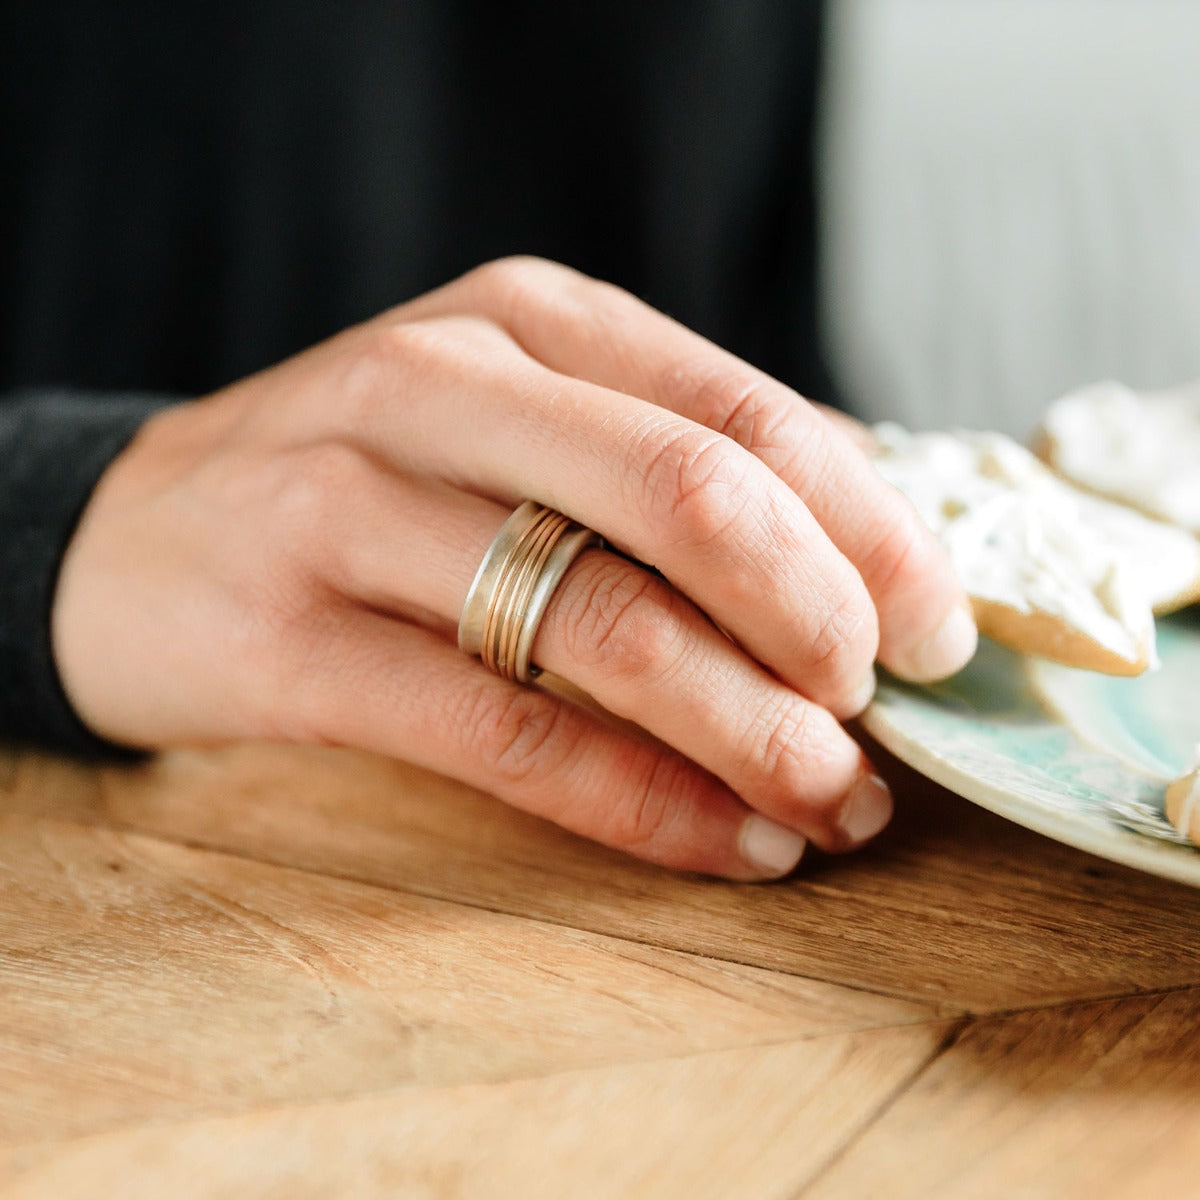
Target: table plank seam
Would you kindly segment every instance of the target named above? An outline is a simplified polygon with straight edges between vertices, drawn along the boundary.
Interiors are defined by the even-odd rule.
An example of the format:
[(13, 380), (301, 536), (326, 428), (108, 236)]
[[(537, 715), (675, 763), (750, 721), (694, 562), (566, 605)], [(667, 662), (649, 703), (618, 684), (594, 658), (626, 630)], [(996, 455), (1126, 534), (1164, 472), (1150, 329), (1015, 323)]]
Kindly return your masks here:
[(952, 1023), (938, 1044), (923, 1061), (916, 1065), (857, 1125), (837, 1148), (821, 1162), (788, 1200), (801, 1200), (868, 1134), (917, 1083), (942, 1058), (978, 1023), (977, 1019), (968, 1016)]
[(1200, 990), (1200, 980), (1193, 982), (1141, 988), (1125, 991), (1070, 996), (1022, 1005), (996, 1009), (966, 1010), (962, 1015), (973, 1022), (993, 1020), (1002, 1020), (1040, 1012), (1057, 1011), (1066, 1012), (1080, 1007), (1164, 996)]

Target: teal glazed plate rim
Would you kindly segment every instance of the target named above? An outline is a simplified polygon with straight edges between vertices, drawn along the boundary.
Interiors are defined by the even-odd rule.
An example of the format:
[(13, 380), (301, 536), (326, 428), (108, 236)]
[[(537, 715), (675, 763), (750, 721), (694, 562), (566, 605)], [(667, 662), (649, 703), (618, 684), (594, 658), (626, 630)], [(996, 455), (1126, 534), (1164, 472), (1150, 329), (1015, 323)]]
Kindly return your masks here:
[(1158, 620), (1159, 668), (1133, 680), (1110, 677), (1021, 656), (983, 639), (973, 663), (953, 678), (935, 686), (909, 685), (882, 674), (875, 699), (861, 719), (863, 727), (887, 749), (922, 774), (980, 806), (1046, 836), (1113, 861), (1200, 887), (1200, 852), (1168, 823), (1163, 809), (1165, 786), (1189, 766), (1200, 738), (1200, 608)]

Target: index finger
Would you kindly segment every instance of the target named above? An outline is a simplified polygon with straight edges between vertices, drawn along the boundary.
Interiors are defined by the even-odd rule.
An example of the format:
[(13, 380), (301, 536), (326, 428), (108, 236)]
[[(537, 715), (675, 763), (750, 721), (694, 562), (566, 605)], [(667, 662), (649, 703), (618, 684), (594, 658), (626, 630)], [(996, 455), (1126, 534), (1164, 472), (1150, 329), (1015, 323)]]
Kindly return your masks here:
[(797, 393), (623, 291), (555, 264), (534, 259), (510, 261), (483, 268), (475, 285), (480, 303), (532, 356), (553, 370), (642, 398), (727, 436), (755, 455), (800, 496), (834, 544), (857, 569), (878, 612), (880, 661), (898, 674), (914, 680), (938, 679), (959, 670), (974, 653), (977, 637), (968, 602), (941, 547), (911, 507), (876, 471), (852, 437)]

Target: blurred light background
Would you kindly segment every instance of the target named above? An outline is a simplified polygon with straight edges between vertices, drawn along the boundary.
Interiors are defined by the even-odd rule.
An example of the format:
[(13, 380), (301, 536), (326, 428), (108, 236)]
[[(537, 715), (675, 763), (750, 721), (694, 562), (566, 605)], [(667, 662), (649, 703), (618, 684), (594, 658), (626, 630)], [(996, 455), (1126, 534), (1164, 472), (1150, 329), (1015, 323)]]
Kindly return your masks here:
[(918, 429), (960, 424), (1026, 435), (1049, 400), (1078, 384), (1111, 376), (1138, 386), (1161, 386), (1200, 375), (1200, 3), (1195, 0), (833, 0), (823, 148), (824, 259), (822, 284), (829, 354), (852, 408), (869, 419), (896, 418)]

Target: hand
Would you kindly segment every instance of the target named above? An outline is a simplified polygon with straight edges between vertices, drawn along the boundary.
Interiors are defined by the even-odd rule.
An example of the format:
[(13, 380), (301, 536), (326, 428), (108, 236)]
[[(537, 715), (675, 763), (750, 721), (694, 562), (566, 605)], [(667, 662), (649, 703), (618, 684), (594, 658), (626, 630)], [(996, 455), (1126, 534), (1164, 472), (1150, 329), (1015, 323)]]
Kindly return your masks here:
[[(259, 737), (364, 747), (448, 773), (596, 840), (674, 867), (751, 880), (786, 873), (809, 840), (830, 851), (854, 847), (887, 823), (891, 798), (837, 718), (855, 716), (871, 698), (874, 657), (910, 679), (938, 678), (964, 665), (976, 644), (967, 604), (935, 542), (842, 430), (799, 396), (618, 290), (538, 259), (497, 261), (221, 392), (156, 415), (103, 475), (65, 557), (53, 614), (53, 641), (63, 684), (82, 718), (104, 737), (148, 748)], [(565, 512), (662, 577), (614, 553), (591, 549), (576, 561), (556, 593), (534, 644), (533, 659), (641, 729), (608, 721), (545, 690), (507, 683), (454, 647), (455, 626), (476, 567), (506, 515), (526, 496)]]

